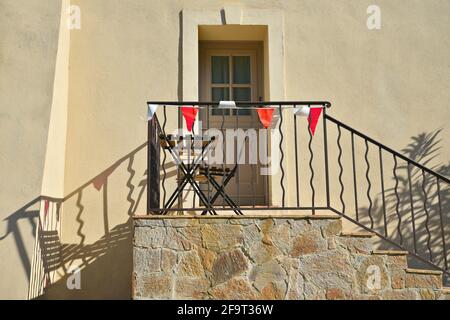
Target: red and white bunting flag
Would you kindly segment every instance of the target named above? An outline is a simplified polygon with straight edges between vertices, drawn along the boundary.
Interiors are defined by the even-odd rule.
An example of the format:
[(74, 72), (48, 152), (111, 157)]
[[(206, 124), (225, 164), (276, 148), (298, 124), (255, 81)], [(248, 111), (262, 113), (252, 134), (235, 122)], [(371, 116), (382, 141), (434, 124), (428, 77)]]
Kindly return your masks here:
[(152, 119), (158, 107), (158, 105), (152, 104), (148, 104), (147, 121), (153, 120)]
[(44, 215), (47, 216), (49, 208), (49, 200), (45, 200), (44, 205)]
[(267, 129), (271, 124), (273, 116), (274, 108), (269, 108), (271, 107), (267, 108), (257, 108), (256, 110), (258, 114), (260, 121), (265, 129)]
[(182, 106), (181, 109), (183, 116), (186, 122), (187, 130), (190, 132), (192, 132), (192, 130), (195, 120), (198, 110), (198, 108), (193, 106)]
[(308, 118), (309, 125), (311, 132), (312, 136), (314, 136), (315, 130), (322, 111), (322, 108), (310, 108), (310, 112)]
[(302, 106), (298, 107), (295, 107), (293, 110), (294, 114), (297, 116), (301, 116), (308, 117), (310, 113), (310, 107), (306, 106)]
[(322, 111), (322, 108), (312, 108), (308, 106), (302, 106), (298, 107), (295, 107), (293, 110), (295, 115), (298, 116), (308, 117), (309, 127), (310, 127), (312, 136), (314, 136), (315, 130)]

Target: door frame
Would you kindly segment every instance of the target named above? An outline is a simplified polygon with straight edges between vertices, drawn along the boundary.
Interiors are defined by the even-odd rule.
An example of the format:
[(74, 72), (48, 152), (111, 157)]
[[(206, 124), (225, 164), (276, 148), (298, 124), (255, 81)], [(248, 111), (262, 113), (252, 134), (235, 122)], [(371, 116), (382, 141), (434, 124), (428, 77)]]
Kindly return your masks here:
[[(211, 77), (211, 61), (207, 58), (213, 55), (249, 55), (253, 58), (251, 64), (251, 78), (252, 100), (255, 101), (259, 100), (264, 101), (264, 41), (199, 41), (199, 101), (212, 101), (210, 89)], [(269, 181), (268, 176), (264, 176), (260, 182), (263, 190), (262, 195), (263, 204), (257, 204), (266, 206), (269, 202), (270, 189), (268, 190)], [(259, 122), (256, 115), (246, 116), (239, 116), (239, 124), (245, 127), (258, 125)], [(210, 115), (205, 112), (200, 112), (200, 119), (206, 119), (209, 115), (208, 123), (221, 121), (223, 116), (214, 116)], [(230, 64), (230, 85), (230, 89), (232, 84), (232, 68)], [(259, 164), (256, 164), (256, 167), (250, 170), (255, 170), (255, 173), (259, 172)], [(235, 115), (224, 116), (229, 117), (234, 123)], [(242, 200), (252, 197), (250, 195), (246, 196), (242, 195)]]

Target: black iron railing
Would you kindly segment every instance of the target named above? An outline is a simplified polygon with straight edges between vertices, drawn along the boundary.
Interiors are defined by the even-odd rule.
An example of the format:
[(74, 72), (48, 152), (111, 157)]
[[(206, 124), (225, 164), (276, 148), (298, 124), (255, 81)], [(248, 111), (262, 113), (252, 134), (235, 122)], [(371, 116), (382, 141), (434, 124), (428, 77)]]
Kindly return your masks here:
[[(148, 124), (148, 184), (147, 213), (152, 214), (173, 214), (179, 212), (188, 212), (200, 214), (214, 214), (234, 212), (240, 215), (253, 211), (310, 211), (313, 215), (326, 210), (339, 214), (362, 228), (373, 232), (393, 246), (408, 250), (412, 256), (443, 271), (448, 272), (448, 251), (450, 196), (450, 181), (445, 176), (374, 140), (328, 115), (326, 110), (332, 105), (325, 101), (254, 102), (236, 103), (236, 110), (224, 112), (218, 109), (218, 102), (148, 102), (160, 106), (156, 116)], [(226, 130), (257, 130), (258, 156), (265, 156), (260, 150), (265, 148), (266, 158), (276, 159), (277, 170), (271, 174), (262, 174), (260, 162), (248, 166), (239, 162), (240, 155), (237, 147), (233, 147), (236, 154), (231, 163), (213, 164), (209, 163), (211, 156), (209, 147), (218, 144), (217, 137), (207, 131), (212, 129), (224, 135)], [(174, 130), (183, 127), (183, 119), (179, 111), (178, 106), (198, 106), (198, 124), (191, 133)], [(293, 112), (295, 107), (322, 108), (322, 115), (314, 135), (311, 129), (311, 116)], [(263, 128), (256, 115), (257, 108), (273, 107), (275, 115), (271, 125), (267, 130)], [(251, 134), (246, 134), (243, 147), (250, 151)], [(229, 151), (226, 147), (221, 150), (224, 157)], [(244, 114), (238, 110), (247, 110)]]
[[(204, 102), (148, 102), (161, 105), (161, 109), (153, 120), (149, 121), (149, 152), (148, 161), (149, 173), (148, 212), (161, 213), (165, 214), (175, 211), (198, 211), (205, 212), (229, 211), (258, 210), (262, 208), (266, 210), (311, 210), (326, 209), (329, 201), (323, 202), (321, 206), (317, 205), (314, 183), (316, 169), (312, 167), (314, 160), (314, 153), (312, 149), (314, 139), (320, 139), (320, 134), (316, 133), (316, 138), (311, 134), (307, 116), (301, 118), (293, 114), (293, 108), (304, 106), (315, 108), (322, 108), (325, 114), (325, 109), (330, 107), (330, 103), (325, 101), (292, 101), (288, 102), (256, 102), (236, 103), (237, 111), (226, 116), (224, 111), (220, 116), (216, 114), (214, 122), (210, 111), (217, 107), (218, 103)], [(267, 145), (274, 134), (278, 134), (278, 142), (267, 148), (267, 158), (272, 154), (277, 153), (279, 162), (270, 164), (279, 166), (277, 178), (279, 185), (277, 204), (271, 198), (272, 191), (269, 186), (270, 174), (263, 176), (256, 173), (255, 167), (251, 168), (251, 184), (257, 180), (264, 180), (264, 201), (247, 201), (247, 205), (242, 205), (239, 179), (243, 169), (238, 160), (241, 150), (236, 150), (233, 163), (217, 164), (222, 170), (230, 169), (231, 174), (224, 173), (217, 182), (221, 188), (214, 188), (214, 180), (206, 178), (208, 195), (213, 195), (209, 200), (198, 201), (197, 192), (193, 195), (191, 203), (187, 204), (179, 193), (178, 201), (174, 202), (171, 191), (167, 187), (167, 162), (173, 161), (173, 152), (167, 147), (160, 148), (162, 141), (168, 145), (172, 142), (163, 140), (175, 137), (175, 143), (190, 141), (188, 136), (195, 136), (196, 132), (183, 135), (171, 135), (167, 129), (167, 123), (173, 124), (174, 118), (181, 128), (183, 120), (173, 106), (199, 106), (198, 120), (202, 120), (202, 128), (195, 128), (202, 133), (212, 128), (213, 121), (216, 129), (225, 136), (225, 131), (238, 129), (249, 130), (258, 130), (257, 137), (261, 137), (259, 133), (264, 133)], [(300, 172), (299, 160), (300, 144), (298, 133), (302, 129), (304, 133), (304, 137), (309, 140), (308, 145), (309, 158), (308, 162), (310, 173), (310, 185), (313, 192), (310, 196), (311, 201), (300, 201)], [(295, 149), (296, 163), (296, 201), (291, 203), (287, 202), (286, 180), (286, 163), (291, 160), (287, 154), (289, 149)], [(256, 115), (256, 109), (265, 107), (273, 108), (275, 113), (271, 128), (265, 130), (259, 122)], [(227, 183), (234, 184), (234, 202), (241, 210), (236, 210), (233, 206), (215, 201), (220, 197), (223, 201), (222, 189), (226, 190)], [(186, 173), (187, 169), (181, 164), (176, 166), (176, 176)], [(246, 110), (252, 120), (243, 121), (243, 117), (238, 114), (240, 110)], [(290, 132), (284, 129), (293, 118), (294, 122)], [(202, 162), (208, 167), (212, 167), (208, 163), (207, 157), (203, 157)], [(220, 189), (218, 193), (211, 194), (211, 189)], [(230, 151), (223, 148), (223, 158)], [(195, 182), (189, 179), (195, 189), (199, 189)], [(290, 144), (285, 145), (289, 138)], [(322, 154), (327, 150), (322, 148)], [(204, 169), (204, 165), (197, 168)], [(198, 150), (201, 156), (202, 150)], [(212, 170), (206, 170), (209, 174)], [(256, 143), (262, 144), (261, 140)]]
[[(421, 261), (428, 263), (448, 273), (449, 264), (448, 239), (450, 232), (450, 180), (441, 174), (382, 144), (328, 115), (325, 115), (325, 120), (328, 124), (329, 130), (333, 127), (336, 135), (337, 167), (331, 179), (336, 182), (333, 189), (339, 194), (330, 205), (330, 209), (374, 233), (395, 246), (406, 250)], [(425, 140), (412, 145), (411, 155), (423, 153), (422, 161), (429, 163), (435, 157), (436, 145), (432, 140)], [(344, 153), (348, 155), (347, 163), (341, 160)], [(347, 180), (343, 181), (343, 175), (347, 175)], [(346, 141), (346, 147), (342, 146)]]

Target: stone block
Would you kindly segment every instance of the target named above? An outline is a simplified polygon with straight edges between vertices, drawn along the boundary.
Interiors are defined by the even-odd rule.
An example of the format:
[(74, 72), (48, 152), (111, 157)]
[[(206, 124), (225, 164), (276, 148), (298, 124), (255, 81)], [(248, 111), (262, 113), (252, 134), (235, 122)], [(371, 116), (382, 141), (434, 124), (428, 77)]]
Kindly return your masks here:
[(405, 280), (406, 276), (404, 271), (392, 271), (391, 274), (391, 285), (392, 289), (404, 289), (405, 287)]
[(172, 273), (177, 263), (177, 252), (169, 249), (161, 249), (161, 270), (166, 273)]
[(370, 254), (372, 250), (373, 246), (373, 241), (371, 238), (355, 237), (336, 237), (336, 241), (338, 246), (340, 246), (351, 253), (356, 254)]
[(437, 275), (427, 274), (422, 274), (406, 273), (406, 288), (432, 288), (436, 289), (441, 288), (442, 284), (442, 281), (441, 276)]
[(173, 279), (171, 275), (147, 275), (140, 276), (138, 274), (136, 281), (136, 286), (135, 288), (137, 297), (140, 298), (164, 299), (171, 298), (172, 294), (172, 283)]
[(166, 236), (166, 228), (157, 226), (159, 227), (147, 228), (149, 227), (135, 227), (134, 232), (134, 245), (140, 247), (154, 248), (158, 248), (162, 247), (164, 240)]
[(210, 272), (212, 271), (212, 267), (217, 255), (214, 251), (202, 248), (198, 248), (198, 253), (202, 263), (204, 269)]
[(153, 273), (161, 271), (161, 249), (155, 249), (143, 248), (135, 247), (133, 255), (134, 255), (134, 270), (139, 274), (144, 274)]
[(207, 293), (209, 286), (209, 281), (203, 278), (179, 277), (175, 279), (175, 299), (203, 299), (207, 298)]
[(165, 226), (164, 221), (164, 219), (155, 219), (151, 218), (149, 219), (135, 219), (134, 221), (135, 227), (163, 227)]
[(216, 286), (209, 291), (211, 298), (215, 299), (226, 300), (253, 300), (257, 299), (257, 293), (246, 279), (241, 277), (242, 278), (233, 278), (226, 282)]
[(299, 235), (293, 237), (291, 241), (290, 254), (293, 257), (298, 257), (304, 255), (318, 253), (327, 249), (327, 242), (323, 239), (318, 231), (314, 232), (310, 232)]
[(342, 231), (342, 222), (339, 218), (339, 220), (325, 220), (328, 222), (323, 226), (321, 227), (322, 231), (322, 233), (325, 238), (339, 235)]
[(281, 253), (279, 249), (272, 245), (268, 245), (261, 242), (257, 242), (252, 245), (249, 250), (249, 254), (252, 259), (259, 265), (271, 260), (280, 255)]
[(203, 246), (208, 249), (216, 251), (231, 249), (243, 245), (244, 238), (242, 232), (242, 227), (239, 225), (234, 225), (228, 224), (226, 225), (202, 225), (201, 231)]
[(381, 296), (383, 300), (418, 300), (419, 298), (418, 293), (412, 290), (404, 289), (406, 290), (388, 290), (384, 292), (383, 292)]
[(212, 267), (212, 274), (211, 278), (214, 285), (224, 282), (247, 271), (248, 267), (248, 262), (244, 255), (240, 249), (230, 251), (221, 253), (217, 257)]
[(271, 282), (269, 283), (263, 288), (262, 289), (258, 299), (267, 300), (281, 300), (285, 298), (286, 287), (286, 283), (283, 281), (280, 281), (276, 282)]
[(287, 277), (286, 271), (282, 268), (278, 262), (274, 260), (272, 260), (261, 265), (253, 267), (249, 275), (249, 280), (252, 281), (254, 286), (260, 291), (270, 283), (275, 282), (283, 282)]
[(204, 270), (199, 256), (196, 251), (191, 251), (187, 252), (183, 252), (179, 253), (179, 261), (175, 273), (178, 276), (196, 277), (200, 277), (205, 276)]

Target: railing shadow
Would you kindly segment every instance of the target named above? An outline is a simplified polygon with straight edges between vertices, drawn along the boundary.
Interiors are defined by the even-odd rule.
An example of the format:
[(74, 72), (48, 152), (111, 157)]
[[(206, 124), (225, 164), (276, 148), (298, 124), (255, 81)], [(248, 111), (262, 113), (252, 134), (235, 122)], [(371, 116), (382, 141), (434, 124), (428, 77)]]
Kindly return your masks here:
[[(450, 211), (450, 188), (441, 182), (438, 189), (438, 185), (436, 177), (404, 161), (398, 161), (393, 173), (389, 172), (393, 186), (385, 189), (384, 196), (380, 193), (374, 198), (372, 207), (366, 206), (359, 207), (359, 212), (364, 213), (371, 211), (371, 217), (367, 214), (361, 215), (360, 222), (364, 225), (370, 225), (373, 219), (374, 230), (401, 245), (408, 250), (431, 262), (448, 270), (448, 255)], [(443, 130), (438, 129), (428, 133), (422, 133), (412, 137), (410, 143), (402, 150), (402, 154), (410, 159), (427, 167), (445, 177), (450, 177), (450, 164), (432, 165), (438, 159), (442, 141), (440, 137)], [(428, 265), (417, 259), (410, 257), (409, 266), (427, 269)], [(390, 249), (394, 247), (380, 239), (375, 244), (382, 248)]]
[[(136, 155), (147, 147), (147, 141), (115, 162), (99, 174), (68, 194), (62, 199), (43, 196), (37, 197), (7, 217), (7, 232), (0, 237), (0, 241), (10, 236), (14, 238), (24, 271), (29, 281), (29, 299), (42, 298), (125, 298), (129, 296), (131, 291), (130, 285), (132, 245), (131, 240), (131, 232), (132, 228), (131, 219), (138, 209), (147, 186), (147, 170), (139, 179), (134, 168)], [(125, 165), (125, 169), (128, 176), (125, 185), (128, 190), (125, 200), (128, 204), (124, 212), (128, 222), (114, 226), (110, 226), (110, 213), (108, 207), (108, 191), (109, 179), (121, 165)], [(94, 215), (89, 215), (84, 198), (85, 193), (93, 191), (88, 188), (93, 188), (100, 193), (100, 198), (95, 201), (101, 204), (104, 229), (103, 236), (93, 243), (87, 243), (86, 228)], [(61, 206), (72, 200), (77, 211), (75, 220), (78, 225), (76, 229), (77, 241), (70, 243), (64, 243), (61, 239)], [(18, 227), (18, 222), (24, 219), (31, 223), (35, 245), (33, 256), (29, 257), (25, 251), (25, 241)], [(69, 266), (74, 266), (82, 270), (84, 289), (68, 291), (65, 280), (72, 274)], [(123, 289), (113, 290), (118, 287)]]
[(4, 219), (7, 225), (5, 234), (0, 236), (0, 241), (5, 239), (11, 235), (14, 239), (15, 244), (21, 261), (21, 266), (28, 279), (30, 278), (31, 262), (29, 258), (25, 248), (26, 246), (25, 241), (19, 228), (19, 221), (24, 220), (30, 224), (32, 232), (31, 237), (34, 239), (36, 232), (36, 225), (39, 214), (39, 208), (38, 208), (41, 198), (37, 197), (16, 211), (12, 213)]

